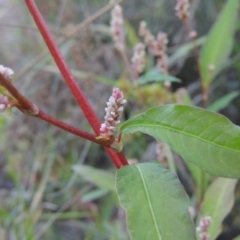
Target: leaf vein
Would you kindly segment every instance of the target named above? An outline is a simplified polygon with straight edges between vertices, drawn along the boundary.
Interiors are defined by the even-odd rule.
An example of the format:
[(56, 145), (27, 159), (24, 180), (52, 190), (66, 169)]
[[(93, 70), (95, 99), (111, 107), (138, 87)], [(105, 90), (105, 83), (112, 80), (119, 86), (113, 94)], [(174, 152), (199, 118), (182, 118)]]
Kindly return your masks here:
[(159, 240), (162, 240), (161, 233), (160, 235), (160, 230), (158, 226), (157, 222), (152, 206), (150, 199), (150, 198), (147, 187), (145, 181), (144, 176), (143, 176), (141, 171), (137, 165), (136, 166), (136, 167), (139, 173), (143, 183), (145, 194), (146, 192), (147, 199), (149, 203), (150, 210), (153, 220), (156, 230), (158, 237)]
[[(141, 124), (143, 123), (135, 125), (134, 124), (127, 127), (134, 127), (138, 128), (139, 126), (148, 127), (152, 127), (161, 128), (173, 131), (187, 135), (193, 138), (198, 139), (202, 141), (213, 145), (218, 147), (232, 151), (234, 151), (238, 153), (240, 153), (240, 150), (235, 149), (224, 146), (216, 143), (214, 143), (205, 139), (199, 137), (195, 135), (189, 134), (191, 133), (184, 132), (178, 129), (174, 128), (167, 127), (165, 126), (161, 126), (153, 124)], [(123, 129), (123, 132), (125, 129), (127, 128)]]

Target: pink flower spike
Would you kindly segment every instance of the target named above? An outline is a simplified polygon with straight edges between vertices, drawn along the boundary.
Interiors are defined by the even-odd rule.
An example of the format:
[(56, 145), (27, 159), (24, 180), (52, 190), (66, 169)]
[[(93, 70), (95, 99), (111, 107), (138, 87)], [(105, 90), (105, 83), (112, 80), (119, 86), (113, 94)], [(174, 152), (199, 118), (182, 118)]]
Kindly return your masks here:
[(14, 73), (15, 72), (11, 69), (7, 67), (5, 67), (2, 65), (0, 65), (0, 72), (6, 79), (11, 80), (12, 76)]
[(131, 66), (133, 71), (134, 77), (137, 79), (142, 72), (144, 71), (145, 65), (145, 54), (146, 56), (145, 49), (145, 45), (142, 43), (138, 43), (134, 48), (133, 57), (131, 59), (132, 66)]
[(112, 91), (112, 95), (110, 97), (108, 102), (107, 103), (107, 108), (105, 108), (106, 113), (105, 118), (104, 116), (105, 121), (102, 125), (101, 123), (100, 131), (100, 135), (106, 138), (112, 138), (117, 126), (120, 122), (121, 115), (124, 109), (124, 105), (125, 105), (127, 101), (124, 98), (123, 92), (118, 88), (114, 88)]
[(145, 21), (141, 21), (140, 23), (138, 32), (140, 36), (144, 38), (144, 41), (146, 45), (147, 45), (150, 49), (152, 45), (155, 40), (155, 38), (152, 34), (147, 27), (147, 23)]
[(112, 36), (112, 38), (115, 44), (116, 49), (120, 50), (121, 52), (124, 48), (124, 40), (125, 36), (124, 29), (124, 21), (123, 17), (122, 8), (121, 6), (117, 4), (112, 10), (111, 15), (110, 29)]

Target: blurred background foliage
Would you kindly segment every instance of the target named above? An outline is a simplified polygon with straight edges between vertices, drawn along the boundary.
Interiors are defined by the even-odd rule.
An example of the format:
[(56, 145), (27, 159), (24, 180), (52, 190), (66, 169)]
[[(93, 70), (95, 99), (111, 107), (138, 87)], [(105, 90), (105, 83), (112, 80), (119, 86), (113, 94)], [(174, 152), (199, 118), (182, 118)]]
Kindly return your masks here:
[[(19, 239), (23, 240), (38, 239), (72, 239), (121, 240), (129, 239), (126, 230), (125, 216), (123, 211), (118, 205), (114, 184), (114, 167), (101, 147), (90, 143), (33, 118), (24, 115), (14, 109), (12, 114), (0, 114), (0, 239)], [(201, 107), (202, 98), (199, 77), (192, 44), (188, 38), (186, 29), (175, 15), (175, 0), (136, 0), (124, 1), (122, 5), (124, 13), (127, 44), (128, 49), (127, 54), (131, 57), (133, 47), (139, 40), (137, 29), (141, 20), (145, 20), (154, 35), (159, 31), (167, 32), (169, 40), (169, 52), (170, 74), (180, 79), (182, 83), (173, 83), (172, 92), (168, 92), (158, 83), (145, 86), (139, 90), (133, 89), (129, 83), (128, 75), (121, 56), (114, 47), (109, 30), (110, 12), (106, 12), (84, 28), (75, 37), (68, 37), (69, 32), (110, 2), (106, 0), (35, 0), (56, 40), (65, 37), (65, 41), (59, 47), (74, 75), (99, 117), (103, 120), (105, 103), (108, 99), (113, 86), (119, 86), (124, 92), (129, 102), (124, 115), (125, 119), (152, 106), (173, 102), (178, 102), (179, 92), (184, 93), (185, 101)], [(0, 64), (10, 67), (15, 71), (14, 85), (24, 94), (46, 112), (68, 123), (87, 131), (92, 131), (61, 77), (50, 55), (40, 56), (46, 51), (46, 47), (23, 1), (15, 0), (0, 0), (0, 29), (1, 33), (0, 56)], [(240, 98), (238, 92), (240, 88), (240, 24), (238, 21), (236, 35), (231, 56), (223, 69), (210, 86), (208, 105), (230, 118), (235, 124), (240, 124)], [(208, 32), (226, 1), (222, 0), (192, 0), (191, 5), (191, 24), (197, 31), (200, 38), (198, 45), (202, 45)], [(136, 158), (140, 161), (149, 161), (156, 160), (153, 139), (138, 134), (124, 138), (126, 156), (130, 159)], [(218, 240), (228, 240), (240, 233), (240, 207), (238, 199), (232, 212), (224, 222), (224, 229)], [(189, 194), (193, 194), (193, 181), (186, 167), (178, 156), (176, 156), (179, 176)], [(235, 198), (239, 199), (239, 187)], [(149, 57), (149, 65), (154, 60)]]

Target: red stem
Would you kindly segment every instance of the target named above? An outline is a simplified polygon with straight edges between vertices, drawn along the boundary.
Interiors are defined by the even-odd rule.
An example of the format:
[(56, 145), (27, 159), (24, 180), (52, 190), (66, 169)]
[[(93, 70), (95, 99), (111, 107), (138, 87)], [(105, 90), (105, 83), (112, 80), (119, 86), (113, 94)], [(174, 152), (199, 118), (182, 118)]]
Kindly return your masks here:
[[(5, 77), (0, 74), (0, 85), (1, 85), (15, 98), (13, 106), (17, 107), (22, 112), (39, 118), (66, 131), (91, 141), (99, 144), (103, 146), (107, 147), (106, 150), (110, 150), (109, 147), (111, 147), (111, 142), (103, 141), (100, 140), (102, 139), (97, 139), (96, 136), (76, 128), (53, 117), (48, 115), (39, 109), (36, 105), (31, 102), (26, 98), (13, 86), (9, 80), (5, 79)], [(114, 162), (117, 168), (121, 168), (122, 164), (118, 161), (119, 162)], [(125, 158), (123, 154), (124, 153), (118, 153), (119, 158)], [(111, 150), (110, 154), (114, 153)]]
[(0, 74), (0, 85), (4, 86), (8, 91), (21, 105), (21, 111), (23, 111), (25, 110), (30, 114), (34, 115), (38, 113), (38, 108), (20, 93), (11, 83), (11, 81), (10, 81), (4, 77), (4, 76)]
[(48, 115), (39, 109), (36, 105), (31, 102), (19, 92), (9, 80), (5, 79), (5, 77), (0, 74), (0, 86), (3, 86), (17, 101), (14, 100), (12, 108), (14, 106), (18, 108), (21, 111), (27, 114), (32, 115), (41, 119), (64, 130), (73, 134), (81, 137), (104, 146), (110, 147), (109, 143), (101, 141), (98, 140), (94, 135), (76, 128), (51, 116)]
[(53, 117), (48, 115), (42, 111), (40, 110), (38, 114), (35, 116), (45, 121), (62, 129), (73, 134), (81, 137), (96, 143), (98, 143), (97, 139), (96, 141), (96, 136), (87, 132), (85, 132), (74, 127)]
[[(47, 114), (40, 110), (39, 109), (39, 113), (34, 117), (37, 117), (43, 120), (44, 121), (49, 123), (55, 126), (73, 134), (86, 139), (88, 140), (96, 143), (109, 148), (110, 146), (111, 148), (111, 143), (102, 141), (97, 139), (95, 135), (89, 133), (76, 128), (70, 125), (55, 118)], [(121, 157), (121, 154), (120, 155)]]
[[(88, 121), (97, 135), (99, 135), (100, 122), (91, 106), (78, 85), (61, 54), (46, 25), (43, 18), (34, 1), (35, 0), (25, 0), (27, 6), (46, 44), (64, 79), (76, 100), (83, 112)], [(115, 154), (112, 150), (105, 148), (117, 168), (119, 168), (124, 165), (128, 165), (127, 161), (124, 154)]]

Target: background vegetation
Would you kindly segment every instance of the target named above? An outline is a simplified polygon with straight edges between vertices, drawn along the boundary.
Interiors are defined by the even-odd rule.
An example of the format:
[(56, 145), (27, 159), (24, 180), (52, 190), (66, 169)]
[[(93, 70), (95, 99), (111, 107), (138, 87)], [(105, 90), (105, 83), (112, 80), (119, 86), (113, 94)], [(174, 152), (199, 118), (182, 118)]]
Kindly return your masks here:
[[(16, 110), (10, 115), (0, 114), (0, 239), (35, 239), (72, 239), (94, 239), (98, 240), (111, 239), (129, 239), (126, 231), (124, 211), (119, 207), (115, 193), (113, 176), (115, 169), (102, 148), (53, 127), (36, 119), (24, 115)], [(140, 97), (132, 95), (127, 83), (128, 75), (121, 57), (114, 47), (109, 30), (110, 12), (106, 13), (80, 31), (75, 37), (68, 38), (60, 48), (81, 87), (101, 119), (103, 119), (105, 103), (113, 86), (119, 86), (125, 92), (129, 102), (125, 115), (125, 120), (146, 107), (169, 103), (169, 96), (176, 100), (178, 89), (185, 87), (194, 105), (201, 106), (202, 98), (199, 78), (193, 50), (185, 28), (176, 16), (174, 10), (175, 0), (130, 0), (123, 3), (124, 16), (126, 21), (126, 33), (129, 59), (131, 55), (133, 46), (138, 42), (137, 31), (140, 20), (146, 20), (151, 31), (155, 34), (160, 30), (167, 33), (169, 38), (169, 53), (170, 73), (183, 81), (172, 85), (173, 94), (164, 94), (164, 88), (157, 90), (153, 86), (146, 88)], [(23, 1), (15, 0), (1, 0), (0, 5), (0, 29), (1, 33), (0, 56), (0, 63), (15, 70), (14, 84), (23, 93), (45, 111), (77, 127), (90, 131), (90, 128), (62, 79), (52, 59), (49, 55), (41, 59), (39, 56), (47, 49)], [(66, 35), (72, 28), (88, 18), (98, 10), (108, 4), (108, 0), (58, 0), (52, 1), (38, 0), (36, 1), (56, 40)], [(238, 22), (237, 31), (231, 56), (219, 75), (211, 84), (208, 105), (227, 95), (232, 101), (225, 101), (220, 111), (235, 123), (240, 125), (240, 98), (237, 92), (240, 88), (240, 55), (239, 32), (240, 26)], [(222, 9), (225, 0), (193, 0), (191, 10), (191, 23), (203, 40)], [(153, 139), (139, 134), (131, 138), (124, 139), (126, 156), (130, 159), (136, 158), (140, 161), (148, 161), (156, 158)], [(217, 240), (228, 240), (240, 234), (239, 186), (237, 186), (235, 205), (230, 215), (225, 219), (223, 232)], [(193, 181), (187, 168), (177, 155), (176, 163), (180, 178), (189, 194), (193, 194)], [(85, 165), (103, 170), (94, 174), (96, 170)], [(147, 100), (145, 104), (135, 105), (143, 100)]]

